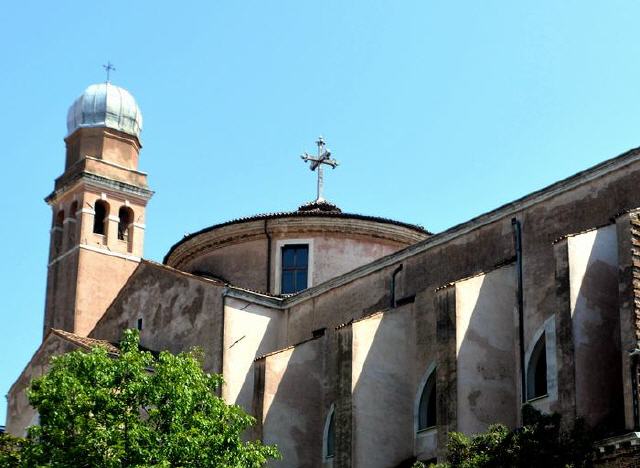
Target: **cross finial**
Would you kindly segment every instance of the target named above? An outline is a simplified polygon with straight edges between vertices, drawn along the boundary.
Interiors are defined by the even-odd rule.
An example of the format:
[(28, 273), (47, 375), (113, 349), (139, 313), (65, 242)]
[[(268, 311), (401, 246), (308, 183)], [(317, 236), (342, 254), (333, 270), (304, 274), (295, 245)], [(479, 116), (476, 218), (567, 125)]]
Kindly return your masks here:
[(326, 148), (326, 144), (322, 136), (319, 136), (316, 142), (318, 149), (317, 157), (314, 158), (305, 152), (301, 157), (302, 160), (306, 162), (311, 162), (310, 169), (313, 171), (317, 169), (317, 195), (316, 202), (324, 202), (323, 193), (323, 165), (328, 165), (335, 169), (339, 165), (338, 161), (331, 159), (331, 151)]
[(107, 76), (106, 77), (106, 83), (109, 83), (110, 81), (110, 73), (111, 71), (115, 71), (116, 69), (110, 61), (108, 61), (106, 65), (102, 65), (102, 66), (106, 71)]

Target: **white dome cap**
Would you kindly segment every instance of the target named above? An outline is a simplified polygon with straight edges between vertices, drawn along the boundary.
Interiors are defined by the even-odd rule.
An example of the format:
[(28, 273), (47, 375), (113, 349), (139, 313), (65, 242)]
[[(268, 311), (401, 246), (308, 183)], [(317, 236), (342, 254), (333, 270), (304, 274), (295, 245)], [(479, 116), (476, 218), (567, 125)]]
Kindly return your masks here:
[(69, 109), (67, 117), (67, 128), (69, 136), (79, 128), (96, 127), (108, 127), (139, 138), (142, 127), (142, 114), (132, 95), (126, 90), (108, 83), (102, 83), (89, 86), (80, 97), (76, 99)]

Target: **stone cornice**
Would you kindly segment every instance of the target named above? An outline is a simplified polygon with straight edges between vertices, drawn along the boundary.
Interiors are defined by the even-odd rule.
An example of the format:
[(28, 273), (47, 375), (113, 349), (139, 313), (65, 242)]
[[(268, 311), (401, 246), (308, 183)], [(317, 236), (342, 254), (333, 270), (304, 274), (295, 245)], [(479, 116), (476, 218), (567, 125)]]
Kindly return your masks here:
[(48, 263), (48, 267), (50, 267), (63, 259), (68, 256), (77, 251), (82, 249), (98, 253), (103, 255), (120, 258), (138, 263), (142, 260), (140, 257), (125, 253), (116, 252), (105, 248), (96, 247), (92, 245), (82, 243), (77, 245), (76, 245), (70, 249), (54, 258)]
[(82, 162), (84, 160), (94, 161), (99, 163), (136, 174), (136, 175), (145, 176), (149, 175), (145, 172), (141, 171), (120, 165), (116, 163), (102, 159), (97, 158), (90, 156), (85, 156), (78, 162)]
[(62, 186), (55, 190), (45, 198), (46, 202), (51, 205), (55, 204), (58, 197), (67, 192), (76, 186), (83, 183), (89, 187), (92, 187), (98, 190), (105, 190), (111, 192), (126, 194), (131, 197), (136, 199), (144, 204), (153, 196), (154, 192), (146, 188), (111, 179), (95, 174), (88, 172), (80, 172), (65, 182)]
[(374, 239), (404, 246), (416, 243), (425, 238), (429, 234), (421, 232), (400, 225), (366, 219), (361, 219), (344, 216), (311, 215), (302, 217), (282, 215), (271, 219), (248, 221), (235, 224), (229, 224), (194, 236), (176, 246), (165, 258), (165, 263), (174, 267), (179, 268), (187, 262), (200, 254), (230, 245), (262, 239), (266, 239), (267, 232), (272, 237), (290, 237), (309, 236), (315, 234), (322, 234), (343, 235), (351, 238)]

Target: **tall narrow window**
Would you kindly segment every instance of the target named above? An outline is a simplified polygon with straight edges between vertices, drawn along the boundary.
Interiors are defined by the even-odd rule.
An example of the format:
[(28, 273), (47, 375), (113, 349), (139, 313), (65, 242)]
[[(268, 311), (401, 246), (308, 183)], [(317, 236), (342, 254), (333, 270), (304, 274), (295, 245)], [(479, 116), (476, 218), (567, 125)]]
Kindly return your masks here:
[(105, 225), (108, 214), (108, 204), (102, 200), (96, 200), (94, 208), (94, 220), (93, 231), (94, 233), (104, 235), (105, 233)]
[(527, 373), (527, 399), (532, 399), (544, 396), (547, 394), (547, 370), (546, 347), (546, 343), (545, 334), (543, 333), (536, 344), (530, 358)]
[(282, 270), (281, 293), (286, 294), (294, 293), (306, 289), (308, 281), (308, 255), (309, 247), (305, 244), (300, 244), (296, 245), (287, 245), (282, 248)]
[(130, 226), (133, 221), (133, 211), (129, 207), (124, 206), (120, 208), (119, 212), (118, 235), (118, 239), (126, 241), (129, 240), (129, 232)]
[(333, 404), (327, 417), (327, 421), (325, 422), (324, 441), (324, 458), (326, 459), (335, 457), (335, 410)]
[(53, 236), (53, 240), (54, 254), (56, 255), (61, 252), (62, 246), (63, 234), (64, 216), (64, 210), (60, 210), (57, 214), (54, 221)]
[(419, 431), (433, 427), (437, 425), (436, 412), (436, 370), (433, 370), (429, 376), (422, 390), (418, 408), (418, 424), (417, 429)]

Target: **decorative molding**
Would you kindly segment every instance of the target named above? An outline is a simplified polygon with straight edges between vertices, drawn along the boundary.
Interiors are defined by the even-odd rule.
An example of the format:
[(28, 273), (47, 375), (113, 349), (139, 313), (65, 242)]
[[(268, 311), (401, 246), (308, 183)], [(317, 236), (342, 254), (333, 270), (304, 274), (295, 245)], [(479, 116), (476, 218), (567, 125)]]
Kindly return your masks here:
[(62, 254), (58, 256), (48, 263), (48, 267), (50, 267), (56, 263), (60, 261), (72, 253), (80, 249), (88, 250), (94, 252), (109, 256), (116, 257), (131, 261), (138, 262), (142, 261), (141, 257), (136, 256), (108, 250), (105, 248), (100, 248), (85, 244), (80, 244), (73, 247)]
[[(73, 189), (77, 185), (83, 183), (100, 193), (105, 194), (102, 190), (107, 190), (121, 195), (126, 194), (140, 201), (141, 204), (144, 204), (153, 196), (154, 192), (146, 188), (111, 179), (95, 174), (88, 172), (82, 172), (69, 179), (63, 186), (55, 190), (45, 198), (46, 202), (52, 205), (55, 204), (59, 196)], [(112, 198), (115, 195), (111, 194)]]
[[(311, 216), (284, 215), (267, 220), (267, 232), (276, 240), (279, 235), (311, 238), (314, 234), (323, 235), (343, 235), (352, 238), (359, 238), (391, 243), (402, 247), (416, 242), (426, 237), (427, 233), (420, 233), (406, 227), (379, 221), (349, 218), (345, 216), (332, 217), (327, 215)], [(164, 263), (179, 268), (204, 252), (211, 251), (232, 245), (266, 238), (264, 220), (251, 220), (222, 226), (195, 236), (180, 244), (176, 244), (173, 249), (165, 258)]]
[(125, 166), (106, 160), (97, 158), (90, 156), (85, 155), (81, 160), (84, 159), (93, 161), (97, 161), (103, 164), (110, 166), (140, 175), (145, 176), (149, 175), (145, 172), (135, 169), (129, 168)]

